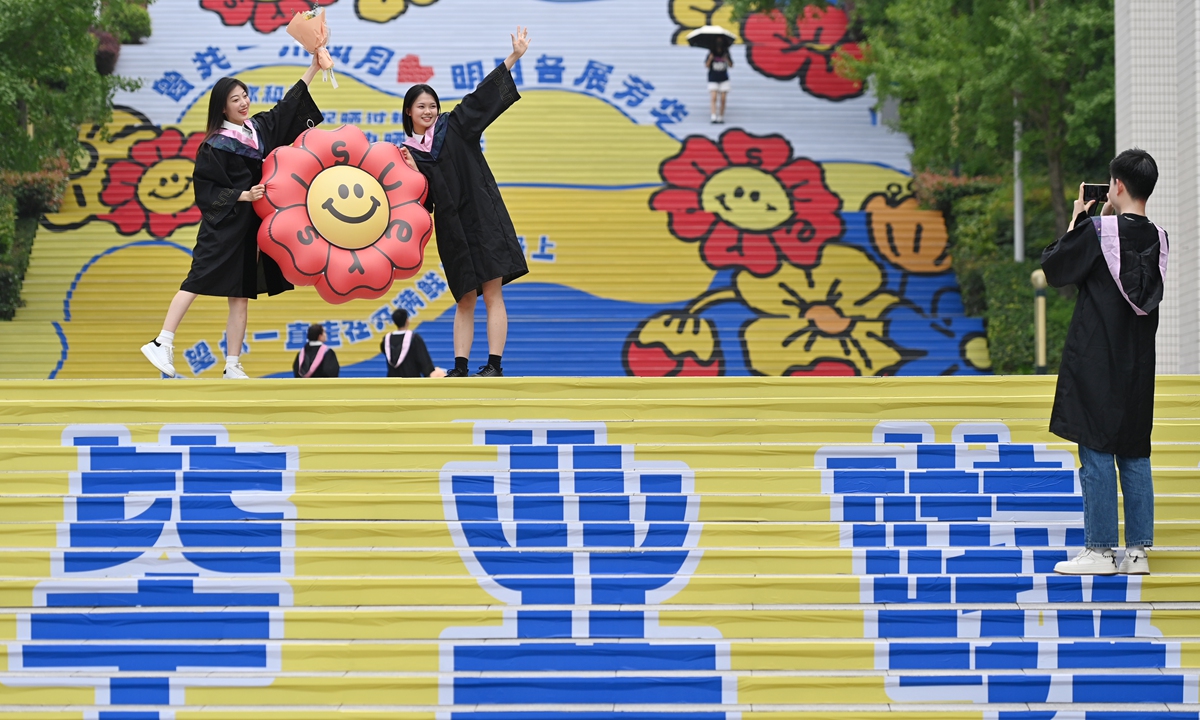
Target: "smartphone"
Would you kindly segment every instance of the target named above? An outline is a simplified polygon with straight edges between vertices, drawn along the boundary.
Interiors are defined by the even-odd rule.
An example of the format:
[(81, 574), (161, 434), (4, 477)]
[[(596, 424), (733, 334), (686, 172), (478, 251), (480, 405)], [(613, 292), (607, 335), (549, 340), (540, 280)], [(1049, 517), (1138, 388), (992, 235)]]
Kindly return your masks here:
[(1089, 215), (1094, 216), (1099, 215), (1101, 210), (1107, 199), (1109, 188), (1109, 184), (1084, 184), (1083, 189), (1083, 200), (1085, 204), (1090, 201), (1094, 200), (1095, 204), (1089, 209)]

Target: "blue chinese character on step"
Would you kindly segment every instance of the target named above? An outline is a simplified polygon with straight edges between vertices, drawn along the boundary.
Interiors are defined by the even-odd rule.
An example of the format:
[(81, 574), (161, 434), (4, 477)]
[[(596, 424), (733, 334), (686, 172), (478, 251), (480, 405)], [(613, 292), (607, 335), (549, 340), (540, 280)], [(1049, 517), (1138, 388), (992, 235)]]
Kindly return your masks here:
[(322, 323), (325, 330), (326, 338), (324, 344), (330, 347), (341, 347), (342, 343), (341, 332), (341, 322), (334, 320), (330, 320)]
[(285, 347), (288, 350), (298, 350), (305, 347), (308, 341), (307, 334), (309, 324), (304, 322), (295, 322), (287, 324), (287, 337)]
[(325, 123), (331, 124), (337, 122), (337, 118), (338, 114), (337, 111), (322, 111), (323, 121)]
[(370, 326), (367, 322), (361, 321), (342, 321), (342, 334), (350, 344), (355, 344), (362, 341), (370, 340), (373, 334)]
[(351, 56), (352, 46), (330, 46), (327, 49), (331, 57), (344, 63), (349, 64), (351, 61)]
[(538, 250), (530, 255), (531, 260), (542, 262), (556, 262), (556, 257), (553, 251), (557, 244), (550, 240), (548, 236), (542, 235), (539, 239)]
[(264, 87), (263, 102), (268, 103), (278, 103), (284, 98), (287, 88), (281, 85), (268, 85)]
[(246, 90), (250, 102), (255, 103), (259, 102), (259, 96), (261, 87), (256, 85), (248, 85)]
[[(447, 628), (440, 652), (455, 675), (448, 680), (446, 702), (461, 705), (511, 703), (516, 696), (532, 704), (578, 703), (737, 703), (736, 686), (722, 683), (718, 673), (729, 646), (713, 628), (661, 628), (655, 614), (637, 607), (664, 602), (685, 587), (699, 554), (699, 497), (694, 494), (694, 472), (683, 462), (637, 460), (631, 445), (609, 444), (605, 423), (487, 421), (474, 425), (474, 445), (494, 447), (497, 461), (446, 463), (438, 477), (451, 535), (470, 571), (486, 591), (511, 606), (499, 628)], [(522, 675), (480, 683), (480, 674), (523, 669)], [(549, 679), (535, 674), (540, 670), (554, 670), (553, 692), (541, 692)], [(634, 682), (617, 672), (632, 668), (642, 671)], [(703, 716), (724, 719), (723, 712)], [(672, 637), (693, 639), (683, 644)]]
[(362, 111), (346, 111), (341, 113), (340, 121), (344, 124), (358, 124), (362, 122)]
[(368, 321), (375, 331), (382, 333), (392, 324), (391, 318), (392, 310), (388, 306), (384, 306), (377, 309), (370, 317)]
[(426, 304), (419, 294), (411, 288), (404, 288), (392, 302), (393, 306), (399, 309), (403, 309), (408, 313), (410, 317), (414, 317), (418, 315), (420, 309), (426, 307)]
[(613, 66), (604, 64), (593, 60), (589, 60), (582, 74), (574, 80), (573, 85), (577, 87), (583, 85), (585, 90), (605, 93), (610, 74), (614, 70)]
[(194, 54), (193, 61), (202, 79), (207, 79), (212, 76), (214, 67), (218, 69), (231, 69), (231, 65), (228, 60), (217, 47), (209, 46), (203, 51), (199, 51)]
[(194, 86), (188, 82), (180, 73), (173, 71), (169, 71), (164, 73), (163, 77), (153, 83), (152, 88), (157, 93), (168, 97), (177, 102), (179, 101), (194, 89)]
[(475, 61), (470, 63), (455, 65), (451, 66), (452, 79), (455, 89), (473, 90), (485, 77), (484, 69), (482, 61)]
[(354, 65), (354, 69), (361, 69), (365, 68), (368, 74), (375, 76), (380, 76), (386, 69), (391, 60), (394, 55), (394, 51), (380, 46), (372, 46), (358, 63)]
[(395, 132), (389, 132), (384, 134), (382, 141), (398, 145), (402, 144), (407, 138), (405, 134), (399, 130)]
[(385, 124), (387, 121), (387, 113), (382, 111), (377, 111), (375, 112), (369, 112), (365, 114), (365, 122), (368, 124)]
[[(78, 454), (78, 472), (72, 473), (59, 549), (51, 553), (51, 579), (37, 583), (31, 609), (18, 614), (16, 637), (8, 654), (9, 672), (19, 672), (35, 683), (56, 684), (54, 675), (73, 674), (96, 686), (100, 717), (133, 717), (132, 706), (179, 704), (190, 684), (211, 684), (211, 673), (251, 672), (268, 676), (281, 670), (280, 659), (270, 646), (284, 637), (277, 608), (291, 605), (292, 591), (286, 579), (294, 562), (287, 546), (294, 533), (296, 511), (290, 500), (300, 456), (297, 447), (231, 443), (224, 426), (165, 426), (154, 443), (133, 443), (127, 427), (68, 426), (61, 441)], [(137, 717), (172, 717), (173, 713), (138, 708)]]
[(536, 62), (535, 66), (538, 76), (538, 82), (544, 84), (562, 84), (565, 70), (564, 61), (563, 57), (550, 56), (543, 54)]
[(688, 115), (685, 105), (675, 99), (667, 99), (665, 98), (661, 100), (659, 109), (651, 109), (651, 113), (656, 119), (656, 125), (661, 128), (663, 125), (681, 123)]
[(431, 301), (436, 300), (448, 290), (448, 286), (441, 276), (433, 271), (429, 271), (421, 278), (416, 283), (417, 288)]
[(213, 354), (211, 349), (206, 341), (201, 340), (192, 347), (184, 350), (185, 359), (189, 366), (193, 375), (198, 375), (216, 365), (217, 361)]
[(654, 85), (634, 75), (630, 75), (623, 81), (624, 89), (614, 94), (614, 99), (626, 99), (626, 105), (629, 107), (636, 107), (642, 104), (650, 95), (655, 89)]

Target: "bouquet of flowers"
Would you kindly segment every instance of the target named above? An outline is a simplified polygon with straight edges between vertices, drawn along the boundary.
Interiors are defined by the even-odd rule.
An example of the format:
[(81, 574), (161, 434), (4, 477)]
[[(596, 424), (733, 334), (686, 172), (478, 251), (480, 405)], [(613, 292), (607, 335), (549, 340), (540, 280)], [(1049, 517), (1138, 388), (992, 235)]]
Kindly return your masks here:
[(287, 26), (287, 33), (301, 44), (307, 52), (317, 57), (319, 64), (323, 71), (323, 78), (331, 81), (334, 88), (338, 87), (336, 79), (333, 75), (332, 69), (334, 62), (326, 48), (330, 34), (322, 7), (305, 12), (297, 12)]

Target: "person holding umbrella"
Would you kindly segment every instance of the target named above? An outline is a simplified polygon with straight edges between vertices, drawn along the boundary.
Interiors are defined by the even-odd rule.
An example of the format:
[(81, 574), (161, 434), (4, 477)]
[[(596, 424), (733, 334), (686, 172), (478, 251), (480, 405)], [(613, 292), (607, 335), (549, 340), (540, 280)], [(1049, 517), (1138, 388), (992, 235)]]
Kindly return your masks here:
[(723, 28), (711, 25), (702, 27), (688, 34), (687, 38), (689, 45), (710, 50), (705, 62), (708, 72), (708, 87), (710, 95), (711, 123), (723, 125), (728, 92), (730, 87), (729, 70), (733, 65), (730, 48), (736, 38), (732, 33)]

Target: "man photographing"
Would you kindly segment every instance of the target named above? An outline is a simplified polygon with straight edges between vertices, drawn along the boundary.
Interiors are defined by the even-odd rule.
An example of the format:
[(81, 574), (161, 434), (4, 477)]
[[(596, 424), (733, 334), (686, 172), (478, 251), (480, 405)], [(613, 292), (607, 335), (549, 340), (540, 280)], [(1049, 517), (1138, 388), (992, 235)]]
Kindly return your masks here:
[[(1041, 264), (1051, 286), (1077, 285), (1078, 298), (1065, 343), (1050, 424), (1051, 433), (1078, 444), (1080, 482), (1084, 503), (1085, 549), (1074, 559), (1056, 563), (1056, 573), (1075, 575), (1149, 574), (1146, 550), (1153, 543), (1154, 499), (1150, 460), (1156, 361), (1155, 340), (1164, 288), (1168, 248), (1167, 234), (1145, 216), (1145, 205), (1159, 177), (1155, 161), (1145, 151), (1134, 149), (1122, 152), (1110, 163), (1110, 187), (1100, 217), (1092, 218), (1087, 214), (1095, 201), (1085, 202), (1083, 184), (1075, 204), (1073, 228), (1044, 251)], [(1118, 535), (1117, 490), (1118, 471), (1124, 501), (1126, 552), (1118, 569), (1115, 558)]]

